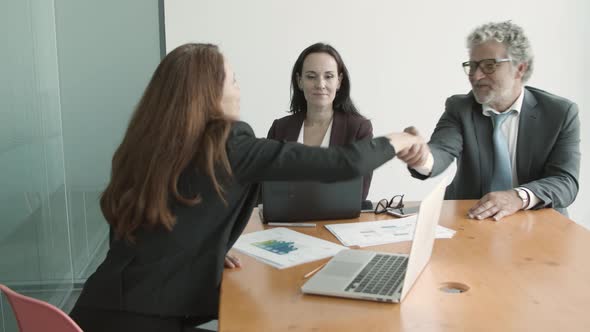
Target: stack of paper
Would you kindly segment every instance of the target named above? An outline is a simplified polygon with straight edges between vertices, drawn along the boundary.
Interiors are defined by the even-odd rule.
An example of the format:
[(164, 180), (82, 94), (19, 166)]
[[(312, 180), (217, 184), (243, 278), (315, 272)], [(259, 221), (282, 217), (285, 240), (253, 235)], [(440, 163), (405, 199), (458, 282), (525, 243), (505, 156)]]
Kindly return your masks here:
[(283, 227), (279, 227), (262, 231), (245, 234), (241, 236), (236, 242), (233, 248), (239, 251), (277, 268), (281, 269), (333, 256), (340, 251), (348, 248), (323, 240), (313, 237)]
[[(362, 247), (392, 243), (412, 240), (417, 216), (411, 216), (406, 218), (385, 220), (370, 222), (363, 222), (325, 225), (325, 227), (346, 246), (358, 246)], [(452, 238), (456, 232), (437, 224), (436, 234), (436, 238)]]

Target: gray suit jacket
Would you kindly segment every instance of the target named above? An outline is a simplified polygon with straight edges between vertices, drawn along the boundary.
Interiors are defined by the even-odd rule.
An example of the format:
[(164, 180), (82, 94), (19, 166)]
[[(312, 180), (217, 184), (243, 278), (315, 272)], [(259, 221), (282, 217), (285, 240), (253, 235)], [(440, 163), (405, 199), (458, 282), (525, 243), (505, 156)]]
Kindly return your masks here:
[[(542, 90), (527, 86), (524, 90), (525, 94), (520, 116), (516, 156), (517, 177), (519, 185), (532, 191), (541, 201), (535, 208), (552, 207), (567, 215), (565, 208), (573, 202), (578, 192), (579, 186), (578, 182), (580, 163), (580, 124), (577, 105), (569, 100), (554, 95)], [(428, 177), (410, 169), (412, 176), (423, 179), (440, 174), (448, 167), (453, 160), (457, 158), (457, 171), (454, 179), (447, 189), (445, 199), (479, 199), (489, 191), (493, 162), (492, 124), (490, 118), (483, 115), (481, 105), (475, 101), (472, 92), (466, 95), (456, 95), (447, 99), (445, 111), (437, 125), (429, 143), (434, 159), (433, 171)]]

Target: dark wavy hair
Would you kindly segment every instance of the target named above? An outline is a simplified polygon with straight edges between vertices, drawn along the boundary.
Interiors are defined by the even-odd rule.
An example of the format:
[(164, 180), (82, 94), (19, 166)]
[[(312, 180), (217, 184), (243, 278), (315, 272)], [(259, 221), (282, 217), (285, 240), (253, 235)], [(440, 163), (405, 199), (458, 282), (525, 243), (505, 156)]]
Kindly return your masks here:
[(360, 114), (352, 101), (350, 97), (350, 91), (351, 87), (349, 73), (340, 55), (331, 45), (323, 43), (317, 43), (308, 47), (302, 51), (295, 63), (292, 71), (291, 84), (291, 92), (290, 113), (307, 112), (307, 102), (303, 92), (298, 87), (298, 77), (302, 77), (302, 69), (304, 61), (309, 54), (316, 53), (326, 53), (333, 57), (337, 63), (338, 75), (342, 74), (342, 79), (340, 87), (336, 94), (333, 104), (334, 111), (346, 112), (349, 113)]

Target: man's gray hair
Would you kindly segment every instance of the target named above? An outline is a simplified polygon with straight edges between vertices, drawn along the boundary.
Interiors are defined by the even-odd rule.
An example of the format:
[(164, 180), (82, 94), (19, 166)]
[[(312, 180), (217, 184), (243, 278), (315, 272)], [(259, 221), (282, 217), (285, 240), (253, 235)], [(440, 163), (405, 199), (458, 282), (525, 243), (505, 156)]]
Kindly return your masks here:
[(517, 64), (524, 63), (528, 65), (526, 71), (523, 76), (522, 81), (527, 82), (533, 71), (533, 55), (531, 45), (522, 28), (510, 21), (502, 22), (491, 22), (480, 26), (471, 32), (467, 38), (467, 46), (470, 51), (473, 47), (492, 40), (502, 43), (506, 46), (509, 57)]

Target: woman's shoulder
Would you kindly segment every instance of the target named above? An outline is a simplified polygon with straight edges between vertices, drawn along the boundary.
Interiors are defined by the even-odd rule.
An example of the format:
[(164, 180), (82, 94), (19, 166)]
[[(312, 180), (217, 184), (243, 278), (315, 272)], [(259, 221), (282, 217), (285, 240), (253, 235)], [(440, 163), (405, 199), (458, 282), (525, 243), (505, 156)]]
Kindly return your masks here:
[(230, 146), (236, 143), (236, 141), (240, 141), (244, 139), (250, 139), (256, 137), (254, 131), (251, 126), (247, 123), (242, 121), (235, 121), (232, 125), (228, 136), (227, 143)]
[(302, 112), (297, 112), (274, 120), (273, 125), (286, 126), (287, 126), (303, 121), (304, 117), (305, 119), (305, 114)]
[(231, 136), (238, 134), (238, 135), (243, 134), (249, 134), (254, 135), (254, 132), (252, 128), (248, 123), (241, 121), (234, 121), (232, 125), (230, 133)]
[(335, 112), (332, 140), (335, 145), (350, 143), (359, 139), (370, 138), (372, 137), (372, 125), (371, 121), (360, 114), (348, 112), (339, 112), (337, 116)]
[(360, 126), (361, 125), (370, 124), (371, 122), (370, 120), (359, 113), (347, 112), (338, 112), (334, 114), (339, 114), (339, 116), (345, 119), (347, 123)]
[(293, 114), (274, 120), (267, 134), (267, 138), (281, 140), (296, 141), (301, 127), (303, 122), (305, 118), (305, 112), (298, 112)]

